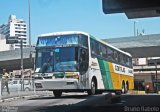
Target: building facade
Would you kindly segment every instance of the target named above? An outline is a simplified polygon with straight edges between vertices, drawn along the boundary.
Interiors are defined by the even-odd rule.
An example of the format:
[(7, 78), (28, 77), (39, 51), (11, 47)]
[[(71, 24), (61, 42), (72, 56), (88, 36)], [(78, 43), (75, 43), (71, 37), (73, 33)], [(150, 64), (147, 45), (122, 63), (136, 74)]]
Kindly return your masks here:
[[(18, 37), (19, 41), (20, 40), (22, 39), (23, 41), (23, 47), (26, 47), (27, 45), (27, 27), (26, 22), (22, 19), (17, 19), (15, 15), (10, 15), (8, 21), (8, 23), (6, 24), (2, 24), (0, 27), (0, 34), (3, 34), (6, 38), (7, 39), (11, 37)], [(14, 46), (15, 50), (17, 48), (20, 48), (20, 43), (15, 43)]]
[(12, 44), (6, 44), (6, 39), (4, 35), (0, 34), (0, 46), (1, 44), (0, 51), (14, 50), (14, 45)]

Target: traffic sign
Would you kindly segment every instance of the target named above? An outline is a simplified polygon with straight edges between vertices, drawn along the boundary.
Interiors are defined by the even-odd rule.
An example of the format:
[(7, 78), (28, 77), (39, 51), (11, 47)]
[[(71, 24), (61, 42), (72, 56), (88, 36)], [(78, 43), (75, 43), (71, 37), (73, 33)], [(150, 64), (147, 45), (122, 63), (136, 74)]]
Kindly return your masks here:
[(19, 37), (12, 36), (14, 37), (10, 37), (6, 38), (6, 44), (10, 44), (19, 43), (18, 38)]

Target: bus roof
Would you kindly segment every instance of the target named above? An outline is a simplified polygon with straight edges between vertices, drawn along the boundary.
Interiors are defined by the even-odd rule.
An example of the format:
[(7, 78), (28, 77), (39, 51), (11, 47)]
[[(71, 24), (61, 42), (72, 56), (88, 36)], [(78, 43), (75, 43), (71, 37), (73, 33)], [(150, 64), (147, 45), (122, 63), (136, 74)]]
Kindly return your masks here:
[(91, 35), (90, 36), (91, 38), (96, 40), (102, 43), (103, 44), (104, 44), (118, 51), (131, 57), (132, 57), (130, 53), (123, 51), (115, 47), (110, 44), (107, 44), (109, 43), (102, 41), (104, 40), (100, 40)]
[(76, 34), (83, 34), (89, 36), (89, 34), (84, 32), (78, 31), (64, 31), (60, 32), (56, 32), (43, 34), (42, 34), (37, 37), (41, 37), (52, 36), (63, 35)]
[(126, 52), (115, 47), (110, 44), (107, 43), (101, 40), (99, 41), (104, 44), (105, 44), (110, 47), (118, 51), (131, 57), (132, 57), (130, 53)]

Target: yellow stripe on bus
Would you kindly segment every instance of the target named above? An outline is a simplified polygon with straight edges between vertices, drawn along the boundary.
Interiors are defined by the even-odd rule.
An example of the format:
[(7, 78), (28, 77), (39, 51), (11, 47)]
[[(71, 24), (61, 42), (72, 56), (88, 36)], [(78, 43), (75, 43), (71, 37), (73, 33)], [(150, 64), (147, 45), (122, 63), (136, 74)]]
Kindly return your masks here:
[(121, 89), (122, 87), (122, 81), (125, 81), (125, 84), (128, 80), (129, 84), (129, 89), (133, 89), (134, 88), (134, 84), (133, 79), (135, 77), (131, 76), (122, 74), (115, 73), (113, 68), (113, 64), (110, 62), (108, 62), (109, 67), (112, 80), (113, 85), (113, 89)]

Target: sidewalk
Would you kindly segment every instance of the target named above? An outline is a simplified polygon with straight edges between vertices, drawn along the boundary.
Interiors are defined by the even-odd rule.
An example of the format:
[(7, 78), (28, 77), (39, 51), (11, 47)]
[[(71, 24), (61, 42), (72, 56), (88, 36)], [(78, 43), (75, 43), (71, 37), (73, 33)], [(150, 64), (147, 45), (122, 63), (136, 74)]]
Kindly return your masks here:
[(34, 91), (36, 92), (32, 91), (26, 91), (28, 92), (24, 91), (22, 91), (18, 93), (16, 92), (11, 92), (10, 94), (4, 93), (2, 94), (0, 98), (0, 102), (9, 101), (18, 99), (23, 98), (33, 98), (37, 97), (46, 96), (47, 94), (47, 96), (52, 94), (52, 95), (54, 94), (50, 91)]
[(135, 95), (150, 95), (154, 94), (155, 96), (155, 94), (160, 95), (160, 91), (157, 93), (147, 93), (144, 91), (131, 90), (130, 91), (129, 89), (128, 94)]

